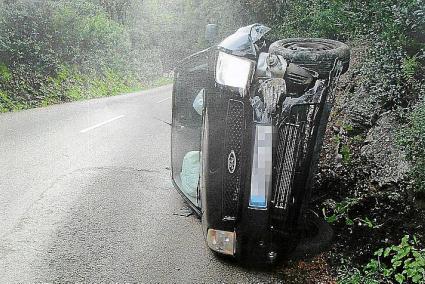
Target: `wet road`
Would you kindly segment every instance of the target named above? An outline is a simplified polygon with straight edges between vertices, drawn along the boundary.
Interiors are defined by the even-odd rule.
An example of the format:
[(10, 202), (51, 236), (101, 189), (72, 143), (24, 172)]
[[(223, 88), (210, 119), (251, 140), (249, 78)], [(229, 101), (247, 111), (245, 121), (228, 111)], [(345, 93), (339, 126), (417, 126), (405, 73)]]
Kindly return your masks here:
[(200, 222), (192, 216), (186, 217), (175, 215), (184, 205), (172, 186), (169, 178), (170, 128), (164, 121), (171, 121), (171, 87), (167, 86), (140, 93), (66, 104), (14, 113), (0, 115), (0, 273), (0, 283), (69, 282), (102, 283), (107, 282), (124, 283), (240, 283), (277, 282), (276, 275), (264, 272), (246, 270), (235, 264), (218, 259), (206, 248), (202, 236)]

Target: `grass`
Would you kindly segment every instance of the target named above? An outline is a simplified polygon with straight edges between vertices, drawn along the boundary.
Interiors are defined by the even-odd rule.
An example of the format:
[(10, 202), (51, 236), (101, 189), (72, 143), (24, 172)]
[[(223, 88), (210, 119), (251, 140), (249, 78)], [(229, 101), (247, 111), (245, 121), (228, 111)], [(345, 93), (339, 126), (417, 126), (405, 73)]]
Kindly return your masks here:
[(28, 105), (24, 103), (16, 101), (13, 101), (7, 94), (7, 93), (1, 90), (0, 91), (0, 113), (3, 113), (11, 111), (18, 111), (29, 108), (28, 107)]
[(43, 98), (35, 104), (31, 104), (23, 103), (13, 99), (4, 91), (0, 91), (0, 113), (12, 112), (19, 111), (36, 107), (44, 107), (65, 102), (78, 101), (104, 97), (114, 96), (127, 93), (137, 92), (171, 84), (174, 79), (164, 76), (151, 80), (146, 83), (135, 83), (135, 80), (124, 80), (112, 74), (107, 74), (104, 79), (92, 78), (84, 78), (80, 76), (73, 77), (72, 84), (67, 83), (65, 79), (60, 76), (58, 78), (50, 80), (50, 86), (49, 90), (45, 92)]
[(143, 90), (150, 89), (163, 86), (168, 85), (173, 83), (173, 78), (163, 76), (153, 80), (145, 85), (142, 89)]

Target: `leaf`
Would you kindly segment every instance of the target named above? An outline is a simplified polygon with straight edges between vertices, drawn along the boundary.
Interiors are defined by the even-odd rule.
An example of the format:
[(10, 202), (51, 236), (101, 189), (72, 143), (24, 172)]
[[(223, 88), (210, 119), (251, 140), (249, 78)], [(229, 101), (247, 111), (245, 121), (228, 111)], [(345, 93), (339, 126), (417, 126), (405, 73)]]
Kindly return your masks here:
[(334, 214), (328, 217), (325, 217), (325, 220), (329, 223), (331, 223), (329, 224), (333, 223), (337, 221), (337, 216)]
[(406, 258), (408, 259), (404, 260), (404, 265), (407, 266), (411, 263), (412, 263), (413, 259), (414, 258)]
[(378, 271), (379, 266), (379, 262), (375, 259), (372, 259), (366, 266), (366, 271), (371, 272), (373, 273)]
[(410, 239), (409, 235), (405, 235), (402, 239), (401, 244), (401, 246), (406, 246), (408, 245), (409, 237)]
[(402, 283), (404, 282), (405, 278), (405, 276), (399, 273), (395, 275), (395, 278), (397, 282), (401, 284)]
[(392, 250), (391, 247), (387, 247), (384, 251), (384, 257), (388, 257)]
[(350, 226), (354, 225), (354, 221), (347, 217), (345, 221), (346, 225)]
[(416, 236), (413, 236), (413, 238), (414, 244), (418, 244), (418, 241)]
[(374, 226), (374, 225), (371, 220), (367, 217), (366, 217), (364, 221), (369, 228), (373, 228)]
[(396, 261), (393, 263), (393, 268), (397, 268), (401, 266), (402, 265), (402, 261), (398, 261), (400, 260)]
[(423, 275), (419, 274), (416, 275), (412, 277), (412, 282), (415, 283), (423, 283)]
[(384, 249), (382, 248), (380, 249), (374, 253), (375, 256), (379, 256), (379, 257), (383, 255)]
[(393, 273), (393, 270), (391, 269), (384, 269), (383, 271), (383, 275), (386, 277), (390, 277)]

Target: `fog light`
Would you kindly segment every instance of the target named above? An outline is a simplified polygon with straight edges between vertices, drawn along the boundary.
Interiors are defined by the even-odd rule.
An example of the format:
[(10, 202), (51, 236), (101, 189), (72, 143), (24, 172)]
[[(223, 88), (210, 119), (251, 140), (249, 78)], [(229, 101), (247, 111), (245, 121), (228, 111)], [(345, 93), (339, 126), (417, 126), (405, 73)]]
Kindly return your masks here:
[(233, 255), (235, 254), (235, 250), (236, 236), (235, 232), (230, 232), (211, 229), (208, 230), (207, 239), (207, 243), (210, 248), (215, 251), (224, 254), (229, 255)]

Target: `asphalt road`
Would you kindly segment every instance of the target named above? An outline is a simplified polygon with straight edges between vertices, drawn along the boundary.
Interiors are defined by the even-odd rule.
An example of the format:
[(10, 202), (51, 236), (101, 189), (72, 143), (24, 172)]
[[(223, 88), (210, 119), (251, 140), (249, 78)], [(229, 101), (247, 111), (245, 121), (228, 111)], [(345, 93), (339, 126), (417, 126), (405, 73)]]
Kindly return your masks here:
[(175, 215), (184, 205), (178, 193), (173, 189), (170, 179), (170, 126), (161, 121), (171, 121), (171, 87), (167, 86), (145, 92), (59, 105), (14, 113), (0, 114), (0, 283), (69, 282), (100, 283), (108, 282), (121, 283), (253, 283), (278, 282), (277, 274), (246, 269), (234, 263), (219, 259), (208, 250), (203, 240), (200, 221), (193, 216), (187, 217)]

